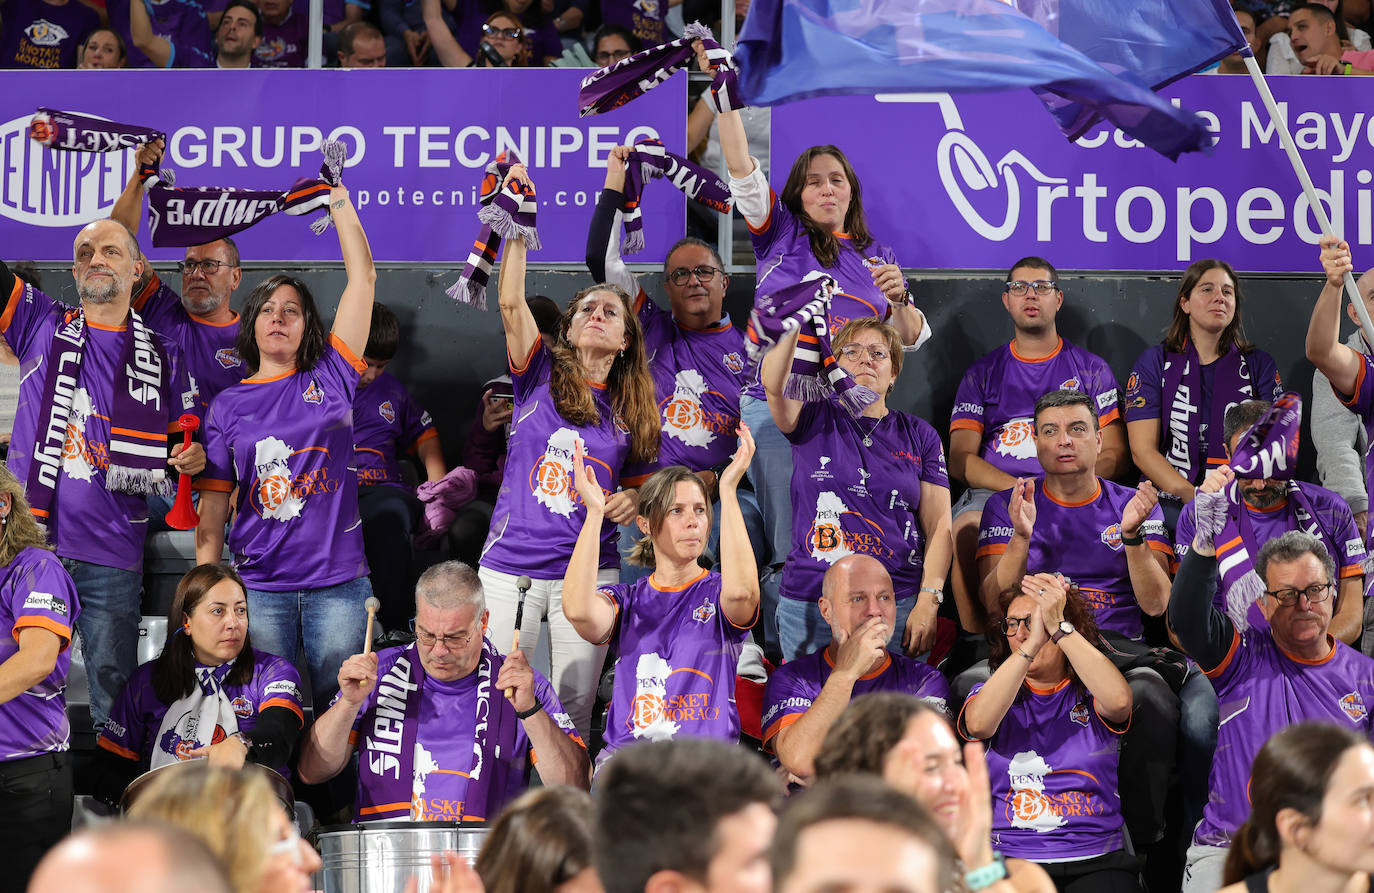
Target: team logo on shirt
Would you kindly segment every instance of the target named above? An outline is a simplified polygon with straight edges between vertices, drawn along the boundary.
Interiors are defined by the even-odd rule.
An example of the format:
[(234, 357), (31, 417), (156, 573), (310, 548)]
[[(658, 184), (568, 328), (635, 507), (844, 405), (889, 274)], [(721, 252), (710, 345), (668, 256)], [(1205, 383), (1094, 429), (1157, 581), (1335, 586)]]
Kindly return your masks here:
[(1354, 722), (1361, 722), (1367, 717), (1367, 711), (1360, 694), (1355, 690), (1340, 698), (1339, 703), (1340, 709)]
[(667, 702), (666, 681), (672, 670), (671, 664), (654, 652), (640, 654), (636, 668), (636, 690), (630, 706), (629, 721), (633, 737), (648, 740), (666, 740), (672, 738), (681, 727), (667, 716)]
[(851, 492), (860, 497), (869, 497), (869, 492), (866, 487), (866, 483), (871, 474), (866, 469), (859, 467), (855, 469), (860, 477), (860, 482), (847, 488)]
[(699, 447), (707, 446), (716, 439), (708, 425), (701, 399), (708, 389), (705, 380), (696, 369), (682, 369), (675, 374), (673, 395), (662, 405), (663, 433), (690, 446)]
[(698, 606), (692, 613), (692, 619), (697, 622), (703, 624), (707, 623), (715, 616), (717, 609), (707, 596), (703, 601), (702, 605)]
[(31, 592), (25, 599), (21, 610), (28, 611), (44, 611), (65, 617), (68, 613), (68, 608), (65, 602), (53, 594), (41, 592)]
[(313, 378), (307, 388), (302, 394), (303, 400), (309, 404), (319, 405), (323, 403), (324, 398), (324, 394)]
[(109, 462), (103, 444), (93, 444), (87, 440), (87, 423), (94, 411), (88, 392), (84, 387), (77, 386), (73, 392), (72, 405), (68, 415), (62, 458), (62, 469), (68, 476), (78, 480), (91, 481), (95, 467), (105, 468)]
[[(856, 511), (849, 509), (838, 495), (830, 491), (823, 491), (818, 495), (813, 523), (807, 535), (807, 542), (812, 558), (831, 564), (845, 557), (857, 553), (871, 554), (883, 559), (894, 558), (894, 552), (884, 544), (881, 526)], [(856, 524), (857, 530), (844, 530), (841, 517), (850, 514), (862, 524)]]
[(1054, 830), (1065, 824), (1066, 820), (1045, 792), (1044, 776), (1054, 771), (1035, 751), (1025, 751), (1014, 755), (1008, 766), (1010, 785), (1008, 805), (1012, 827), (1034, 830), (1043, 833)]
[(634, 8), (642, 13), (647, 17), (656, 19), (661, 17), (661, 13), (659, 0), (635, 0), (634, 4)]
[(1021, 417), (1008, 422), (998, 433), (995, 449), (998, 454), (1016, 459), (1033, 459), (1036, 455), (1033, 419), (1029, 417)]
[(1122, 533), (1120, 523), (1114, 523), (1103, 530), (1101, 534), (1101, 542), (1115, 551), (1119, 551), (1122, 547)]
[(1073, 377), (1066, 380), (1059, 385), (1059, 389), (1064, 390), (1080, 390), (1081, 386), (1080, 379)]
[(222, 368), (227, 370), (239, 367), (243, 364), (236, 348), (221, 348), (216, 351), (214, 355), (215, 360)]
[(457, 820), (461, 818), (461, 801), (456, 802), (459, 811), (455, 812), (450, 808), (456, 803), (438, 798), (426, 799), (426, 779), (434, 772), (439, 771), (440, 767), (430, 751), (416, 740), (414, 754), (410, 820), (417, 821)]
[(550, 511), (566, 518), (571, 516), (577, 502), (576, 492), (571, 479), (574, 443), (577, 439), (577, 433), (566, 427), (559, 427), (548, 439), (545, 452), (538, 464), (530, 471), (529, 484), (536, 501)]
[(1081, 701), (1074, 705), (1070, 711), (1070, 720), (1086, 728), (1090, 722), (1090, 718), (1087, 704)]
[(301, 515), (304, 507), (304, 500), (298, 490), (293, 485), (293, 476), (287, 462), (293, 451), (289, 445), (274, 436), (270, 436), (256, 443), (255, 452), (255, 468), (257, 475), (256, 495), (262, 517), (285, 522)]
[(28, 27), (24, 29), (24, 33), (30, 42), (36, 46), (45, 47), (54, 47), (70, 37), (69, 33), (62, 26), (41, 18), (32, 22)]
[[(181, 761), (192, 760), (191, 752), (197, 748), (199, 717), (198, 712), (188, 712), (163, 734), (158, 744), (159, 749)], [(209, 738), (209, 745), (217, 744), (225, 740), (227, 734), (223, 727), (217, 724)]]
[(743, 359), (738, 352), (732, 352), (723, 356), (722, 361), (726, 368), (731, 372), (735, 374), (739, 374), (743, 371), (745, 364)]
[(247, 717), (252, 715), (253, 711), (253, 706), (250, 700), (242, 696), (239, 696), (232, 699), (231, 706), (236, 716), (241, 717)]
[(831, 457), (827, 456), (820, 456), (817, 465), (817, 469), (810, 474), (810, 478), (815, 481), (822, 481), (831, 479), (834, 476), (826, 470), (826, 466), (831, 462)]
[(389, 399), (378, 406), (379, 415), (389, 424), (394, 423), (396, 418), (396, 412), (393, 404)]

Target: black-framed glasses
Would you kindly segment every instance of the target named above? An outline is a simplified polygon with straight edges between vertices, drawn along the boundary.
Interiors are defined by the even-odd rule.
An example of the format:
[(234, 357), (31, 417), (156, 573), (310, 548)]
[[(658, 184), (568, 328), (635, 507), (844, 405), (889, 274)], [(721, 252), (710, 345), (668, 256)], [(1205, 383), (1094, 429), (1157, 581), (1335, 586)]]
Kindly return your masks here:
[(524, 33), (523, 28), (498, 28), (485, 23), (482, 27), (483, 34), (490, 36), (496, 36), (503, 37), (510, 40), (522, 40)]
[(213, 259), (188, 260), (177, 263), (178, 271), (185, 275), (194, 274), (198, 269), (203, 271), (206, 275), (213, 275), (224, 267), (234, 268), (239, 265)]
[(415, 635), (417, 643), (426, 648), (431, 648), (441, 641), (447, 650), (453, 651), (467, 646), (472, 639), (472, 630), (462, 633), (439, 636), (417, 627), (415, 618), (411, 618), (409, 625), (410, 631)]
[(594, 57), (594, 60), (603, 67), (612, 63), (617, 62), (632, 55), (632, 51), (626, 47), (626, 49), (604, 50), (597, 52)]
[(1001, 621), (1000, 626), (1004, 634), (1008, 636), (1015, 635), (1019, 628), (1024, 627), (1029, 631), (1031, 617), (1018, 617), (1008, 616)]
[(692, 269), (684, 268), (675, 269), (668, 274), (669, 281), (676, 286), (682, 286), (687, 284), (690, 278), (694, 277), (698, 282), (707, 283), (711, 281), (717, 273), (723, 273), (723, 271), (708, 265), (703, 265)]
[(1309, 603), (1316, 604), (1323, 602), (1328, 598), (1334, 585), (1329, 582), (1312, 584), (1302, 589), (1292, 588), (1286, 588), (1275, 590), (1266, 590), (1266, 595), (1273, 597), (1279, 604), (1286, 607), (1296, 605), (1300, 596), (1305, 596)]
[(1017, 280), (1005, 282), (1005, 287), (1010, 294), (1018, 296), (1024, 295), (1031, 289), (1036, 295), (1043, 296), (1051, 294), (1057, 287), (1057, 283), (1049, 280), (1038, 280), (1032, 281)]
[(876, 362), (883, 362), (890, 357), (889, 352), (883, 347), (872, 345), (848, 344), (841, 348), (838, 353), (841, 357), (852, 362), (861, 360), (865, 354)]

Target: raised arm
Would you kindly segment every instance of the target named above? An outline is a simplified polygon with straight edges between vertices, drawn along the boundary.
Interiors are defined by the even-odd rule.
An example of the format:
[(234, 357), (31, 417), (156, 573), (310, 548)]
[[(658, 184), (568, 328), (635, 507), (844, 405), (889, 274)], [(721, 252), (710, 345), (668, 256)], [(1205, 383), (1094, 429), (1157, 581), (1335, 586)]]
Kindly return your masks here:
[(1035, 495), (1035, 483), (1033, 479), (1018, 479), (1011, 492), (1008, 509), (1013, 534), (1000, 555), (985, 556), (977, 559), (976, 567), (980, 580), (980, 595), (985, 608), (990, 614), (994, 613), (999, 595), (1019, 583), (1026, 573), (1030, 540), (1033, 535), (1036, 517)]
[[(753, 172), (755, 165), (749, 154), (747, 136), (739, 111), (730, 111), (719, 114), (716, 119), (718, 136), (723, 156), (726, 162), (729, 173), (732, 178), (744, 178)], [(711, 72), (712, 68), (708, 59), (703, 43), (699, 40), (693, 42), (692, 47), (696, 51), (699, 67), (704, 72)]]
[(579, 438), (575, 443), (573, 469), (574, 483), (585, 507), (585, 519), (565, 573), (562, 604), (565, 617), (583, 639), (594, 644), (605, 643), (613, 633), (617, 617), (617, 607), (597, 591), (597, 576), (599, 564), (601, 535), (605, 517), (605, 494), (586, 463), (583, 441)]
[[(506, 240), (500, 266), (499, 285), (499, 304), (503, 327), (505, 331), (508, 357), (512, 363), (521, 364), (529, 355), (540, 335), (532, 313), (527, 305), (525, 291), (526, 259), (526, 245), (522, 236)], [(523, 164), (513, 164), (501, 188), (505, 189), (512, 180), (517, 180), (529, 187), (533, 186)]]
[(157, 164), (161, 159), (165, 146), (165, 140), (161, 139), (144, 144), (136, 151), (136, 165), (124, 189), (111, 210), (110, 219), (120, 223), (132, 233), (137, 234), (140, 223), (144, 197), (143, 183), (139, 173), (144, 166)]
[(375, 653), (352, 655), (341, 666), (338, 674), (339, 698), (313, 724), (302, 746), (298, 764), (298, 773), (302, 782), (309, 784), (317, 784), (334, 777), (342, 770), (352, 752), (349, 736), (354, 722), (369, 693), (376, 683), (378, 670), (377, 657)]
[(431, 46), (434, 50), (439, 61), (445, 67), (463, 68), (471, 64), (472, 58), (459, 44), (443, 18), (439, 0), (422, 0), (422, 15)]
[(1345, 274), (1353, 271), (1353, 264), (1348, 243), (1326, 235), (1321, 240), (1321, 262), (1327, 279), (1313, 309), (1306, 340), (1306, 356), (1329, 380), (1332, 387), (1340, 394), (1350, 397), (1356, 396), (1359, 375), (1363, 367), (1363, 359), (1359, 354), (1340, 341), (1340, 313)]
[(721, 607), (727, 619), (737, 627), (747, 627), (753, 623), (758, 612), (760, 592), (756, 561), (737, 495), (737, 486), (747, 471), (756, 447), (748, 426), (741, 423), (739, 430), (739, 445), (729, 465), (723, 470), (719, 482), (719, 496), (721, 507), (720, 552), (722, 582)]
[(791, 433), (797, 424), (804, 403), (784, 395), (787, 380), (791, 370), (799, 332), (793, 332), (780, 339), (765, 356), (761, 365), (761, 382), (764, 386), (770, 411), (778, 429), (784, 434)]
[(330, 212), (337, 230), (344, 263), (347, 282), (337, 309), (332, 333), (341, 339), (354, 356), (362, 357), (368, 338), (377, 276), (366, 234), (346, 188), (341, 185), (330, 190)]
[[(1093, 696), (1099, 716), (1111, 723), (1123, 724), (1131, 717), (1132, 695), (1128, 684), (1121, 673), (1094, 644), (1076, 631), (1060, 638), (1058, 645), (1083, 684)], [(1064, 609), (1067, 597), (1066, 582), (1062, 574), (1043, 573), (1026, 577), (1022, 582), (1022, 592), (1033, 599), (1038, 606), (1046, 630), (1058, 628), (1065, 618)]]
[(624, 197), (623, 193), (626, 175), (626, 163), (630, 150), (629, 146), (616, 146), (608, 154), (605, 181), (588, 229), (585, 262), (595, 282), (610, 282), (619, 286), (633, 297), (639, 294), (640, 286), (636, 277), (626, 266), (620, 254), (620, 223)]
[(1158, 497), (1153, 485), (1146, 481), (1140, 483), (1136, 492), (1123, 511), (1121, 530), (1123, 539), (1142, 539), (1143, 541), (1133, 545), (1122, 542), (1128, 565), (1128, 573), (1138, 604), (1150, 617), (1164, 615), (1169, 599), (1171, 582), (1168, 573), (1169, 556), (1151, 547), (1149, 540), (1143, 540), (1142, 528), (1158, 503)]
[(170, 41), (154, 33), (150, 15), (142, 0), (133, 0), (129, 3), (130, 15), (130, 35), (134, 44), (158, 68), (167, 68), (174, 56), (174, 48)]
[(1234, 474), (1227, 465), (1210, 470), (1198, 489), (1197, 528), (1190, 548), (1182, 557), (1173, 585), (1168, 607), (1168, 625), (1182, 649), (1206, 671), (1219, 666), (1225, 659), (1235, 636), (1234, 625), (1225, 614), (1214, 607), (1218, 573), (1213, 540), (1214, 532), (1206, 528), (1204, 506), (1208, 498), (1224, 498), (1220, 494), (1234, 479)]
[(1020, 645), (1015, 647), (978, 692), (967, 700), (960, 716), (961, 730), (971, 739), (984, 740), (994, 736), (1024, 683), (1030, 667), (1039, 650), (1050, 638), (1038, 603), (1029, 616), (1029, 637)]

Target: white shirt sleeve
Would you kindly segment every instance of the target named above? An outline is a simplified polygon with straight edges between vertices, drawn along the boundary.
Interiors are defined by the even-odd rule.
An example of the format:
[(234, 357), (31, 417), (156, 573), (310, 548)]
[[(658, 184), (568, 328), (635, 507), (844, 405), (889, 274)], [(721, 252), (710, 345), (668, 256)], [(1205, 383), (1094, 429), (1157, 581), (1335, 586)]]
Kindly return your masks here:
[(750, 160), (753, 167), (751, 173), (742, 178), (730, 177), (730, 188), (735, 207), (751, 227), (757, 229), (767, 222), (771, 209), (770, 196), (771, 192), (769, 184), (761, 169), (757, 159), (751, 155)]

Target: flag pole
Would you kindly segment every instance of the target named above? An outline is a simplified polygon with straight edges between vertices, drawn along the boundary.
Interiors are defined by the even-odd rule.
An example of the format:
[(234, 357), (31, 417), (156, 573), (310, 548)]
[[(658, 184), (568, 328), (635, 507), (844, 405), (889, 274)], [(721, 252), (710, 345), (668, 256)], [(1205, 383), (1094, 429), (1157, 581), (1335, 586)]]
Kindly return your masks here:
[[(1279, 135), (1281, 144), (1299, 180), (1323, 234), (1327, 236), (1336, 235), (1325, 208), (1318, 199), (1314, 185), (1290, 134), (1286, 120), (1280, 113), (1275, 100), (1253, 55), (1247, 52), (1244, 59), (1248, 71)], [(1374, 344), (1374, 326), (1365, 303), (1359, 294), (1353, 274), (1347, 271), (1344, 278), (1346, 292), (1358, 316), (1365, 338), (1370, 344)]]

